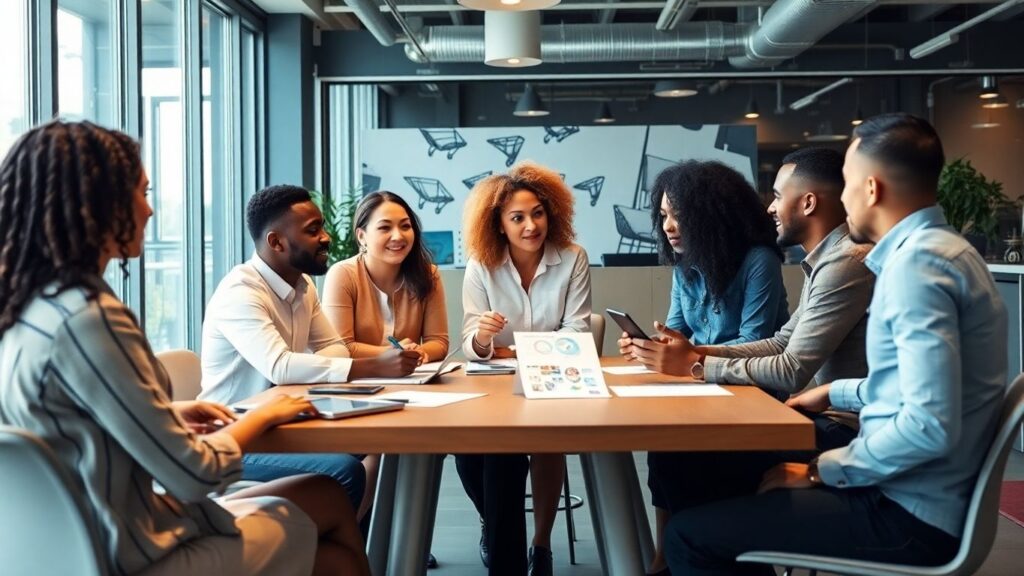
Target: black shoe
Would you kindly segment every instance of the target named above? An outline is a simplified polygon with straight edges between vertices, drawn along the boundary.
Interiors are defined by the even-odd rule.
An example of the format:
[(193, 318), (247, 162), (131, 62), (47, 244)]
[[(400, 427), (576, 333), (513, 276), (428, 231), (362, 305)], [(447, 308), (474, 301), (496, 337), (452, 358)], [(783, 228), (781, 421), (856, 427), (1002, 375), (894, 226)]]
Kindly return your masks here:
[(647, 575), (645, 576), (671, 576), (670, 568), (666, 567), (657, 572), (651, 573), (647, 573)]
[(485, 567), (489, 567), (489, 551), (486, 538), (486, 529), (482, 519), (481, 520), (481, 533), (479, 545), (479, 550), (481, 561)]
[(529, 559), (529, 576), (553, 576), (553, 560), (551, 551), (545, 547), (535, 546), (530, 548)]
[(438, 562), (436, 558), (433, 554), (428, 552), (426, 563), (426, 567), (429, 571), (429, 569), (435, 569), (439, 566)]

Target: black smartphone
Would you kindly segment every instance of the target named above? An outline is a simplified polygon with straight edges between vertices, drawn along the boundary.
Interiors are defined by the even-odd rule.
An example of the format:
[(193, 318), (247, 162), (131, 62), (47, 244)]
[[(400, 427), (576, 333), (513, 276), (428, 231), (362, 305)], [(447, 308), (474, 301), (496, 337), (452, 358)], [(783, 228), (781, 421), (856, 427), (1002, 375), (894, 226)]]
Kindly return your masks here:
[(342, 384), (336, 385), (320, 385), (311, 387), (307, 391), (308, 394), (340, 394), (363, 395), (372, 395), (382, 390), (386, 387), (382, 385), (364, 385)]
[(630, 338), (643, 339), (651, 339), (627, 313), (608, 308), (606, 312), (611, 319), (615, 321)]

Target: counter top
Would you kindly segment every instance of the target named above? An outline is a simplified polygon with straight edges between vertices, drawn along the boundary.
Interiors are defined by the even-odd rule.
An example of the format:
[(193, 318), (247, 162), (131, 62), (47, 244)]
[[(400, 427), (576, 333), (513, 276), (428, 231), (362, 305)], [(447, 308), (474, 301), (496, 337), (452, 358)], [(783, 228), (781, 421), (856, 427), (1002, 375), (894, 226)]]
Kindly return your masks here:
[(1024, 264), (991, 263), (988, 263), (988, 267), (991, 273), (1015, 274), (1024, 275)]

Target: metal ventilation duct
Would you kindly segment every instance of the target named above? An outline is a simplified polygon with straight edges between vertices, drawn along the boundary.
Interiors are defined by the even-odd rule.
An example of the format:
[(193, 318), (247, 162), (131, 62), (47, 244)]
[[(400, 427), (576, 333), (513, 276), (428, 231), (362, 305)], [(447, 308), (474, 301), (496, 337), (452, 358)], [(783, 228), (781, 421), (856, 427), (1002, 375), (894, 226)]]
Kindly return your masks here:
[(730, 63), (738, 68), (772, 67), (798, 55), (815, 44), (818, 40), (862, 11), (875, 4), (878, 0), (777, 0), (764, 15), (760, 26), (752, 31), (747, 41), (745, 55), (729, 58)]
[(382, 46), (390, 47), (398, 41), (398, 34), (390, 24), (386, 15), (380, 11), (380, 7), (377, 0), (345, 0), (346, 4), (350, 7), (367, 29)]
[[(591, 24), (565, 25), (549, 25), (541, 27), (541, 56), (545, 63), (697, 60), (702, 61), (716, 61), (743, 54), (749, 25), (717, 22), (688, 22), (679, 25), (675, 30), (662, 32), (655, 29), (655, 25), (642, 23), (609, 25)], [(482, 62), (484, 58), (484, 31), (482, 26), (434, 26), (424, 30), (420, 38), (420, 44), (432, 62)], [(406, 46), (406, 56), (420, 63), (420, 58), (410, 46)]]

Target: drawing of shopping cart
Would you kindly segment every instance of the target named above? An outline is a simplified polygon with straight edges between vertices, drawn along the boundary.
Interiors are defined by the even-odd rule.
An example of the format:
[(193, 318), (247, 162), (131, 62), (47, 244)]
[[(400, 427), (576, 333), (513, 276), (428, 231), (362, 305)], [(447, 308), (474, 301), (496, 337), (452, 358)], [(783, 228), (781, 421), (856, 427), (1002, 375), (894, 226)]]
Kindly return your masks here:
[(546, 126), (544, 127), (546, 134), (543, 140), (545, 144), (549, 143), (553, 138), (559, 143), (580, 130), (579, 126), (573, 126), (560, 126), (556, 127), (552, 126)]
[(489, 139), (486, 141), (503, 153), (506, 157), (505, 166), (510, 167), (514, 163), (525, 141), (524, 137), (516, 135)]
[(437, 215), (446, 205), (454, 200), (454, 199), (440, 180), (432, 178), (409, 176), (404, 176), (404, 180), (415, 190), (419, 197), (418, 204), (418, 208), (423, 209), (427, 202), (436, 204), (434, 210)]
[(590, 205), (595, 206), (600, 196), (605, 180), (605, 176), (597, 176), (576, 184), (572, 188), (579, 190), (588, 192), (590, 197)]
[(618, 253), (629, 253), (654, 252), (656, 246), (654, 236), (653, 224), (650, 217), (650, 213), (646, 210), (642, 210), (614, 204), (613, 209), (616, 227), (621, 236), (618, 246)]
[(428, 156), (432, 157), (433, 153), (438, 150), (447, 152), (447, 157), (450, 161), (456, 152), (467, 144), (459, 132), (454, 129), (420, 129), (421, 133), (429, 145)]
[(463, 178), (462, 183), (469, 189), (473, 188), (477, 182), (493, 174), (493, 171), (488, 170), (464, 179)]

